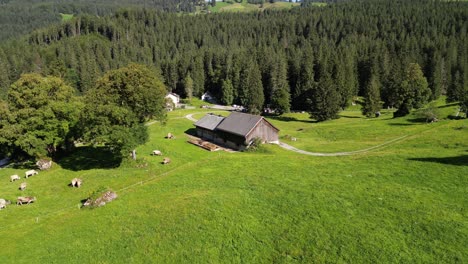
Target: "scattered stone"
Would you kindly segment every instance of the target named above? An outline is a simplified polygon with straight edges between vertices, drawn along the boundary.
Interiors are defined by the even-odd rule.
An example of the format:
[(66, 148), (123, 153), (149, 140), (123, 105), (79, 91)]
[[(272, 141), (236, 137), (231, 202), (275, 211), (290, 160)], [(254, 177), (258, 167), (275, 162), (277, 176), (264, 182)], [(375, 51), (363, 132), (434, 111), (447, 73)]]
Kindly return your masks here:
[(52, 164), (52, 160), (42, 159), (41, 159), (37, 161), (36, 164), (40, 170), (47, 170), (51, 168)]
[(83, 206), (86, 207), (100, 207), (105, 205), (105, 204), (114, 200), (118, 197), (116, 193), (112, 191), (106, 191), (106, 192), (101, 195), (101, 196), (95, 199), (89, 198), (84, 202)]

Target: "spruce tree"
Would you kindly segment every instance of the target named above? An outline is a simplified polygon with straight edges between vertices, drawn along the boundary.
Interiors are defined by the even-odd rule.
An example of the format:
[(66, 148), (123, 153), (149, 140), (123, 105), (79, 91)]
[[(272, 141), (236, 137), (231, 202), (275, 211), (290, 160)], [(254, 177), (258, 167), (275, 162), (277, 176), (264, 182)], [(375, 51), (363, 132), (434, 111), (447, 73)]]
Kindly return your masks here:
[(374, 117), (376, 113), (377, 112), (381, 109), (380, 94), (379, 83), (376, 77), (371, 77), (370, 81), (369, 81), (365, 90), (364, 99), (364, 103), (362, 108), (362, 112), (365, 116), (370, 117)]
[(226, 105), (231, 105), (234, 99), (233, 92), (234, 89), (232, 83), (228, 78), (227, 80), (223, 80), (221, 88), (221, 102)]
[(310, 114), (310, 116), (318, 121), (323, 121), (338, 118), (338, 113), (340, 109), (340, 96), (329, 74), (323, 73), (322, 76), (317, 85), (316, 88), (310, 90), (307, 97), (307, 101), (309, 105), (308, 111)]

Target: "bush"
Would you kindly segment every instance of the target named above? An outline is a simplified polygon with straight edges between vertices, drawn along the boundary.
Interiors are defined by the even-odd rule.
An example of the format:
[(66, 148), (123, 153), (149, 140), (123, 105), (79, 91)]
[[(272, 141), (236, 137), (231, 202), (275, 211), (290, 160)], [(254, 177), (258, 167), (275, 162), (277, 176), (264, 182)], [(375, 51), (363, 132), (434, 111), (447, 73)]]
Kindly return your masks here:
[(441, 113), (439, 109), (436, 105), (435, 103), (431, 103), (428, 107), (422, 110), (421, 114), (421, 118), (423, 118), (427, 121), (425, 122), (434, 122), (441, 118)]
[(246, 152), (255, 152), (262, 148), (262, 139), (258, 138), (254, 138), (248, 147), (247, 146)]

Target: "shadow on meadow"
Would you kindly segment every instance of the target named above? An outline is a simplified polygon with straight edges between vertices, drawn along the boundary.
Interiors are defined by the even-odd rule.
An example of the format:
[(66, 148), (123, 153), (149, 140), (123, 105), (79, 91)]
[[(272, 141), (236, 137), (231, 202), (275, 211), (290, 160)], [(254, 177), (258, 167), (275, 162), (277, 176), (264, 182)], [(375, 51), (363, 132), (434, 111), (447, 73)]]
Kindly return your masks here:
[(411, 158), (408, 160), (416, 161), (427, 162), (431, 162), (444, 164), (462, 166), (468, 166), (468, 155), (463, 155), (454, 157), (434, 158)]
[(312, 120), (306, 120), (298, 119), (294, 117), (281, 116), (265, 115), (265, 117), (276, 120), (286, 122), (290, 122), (294, 121), (295, 122), (312, 123), (318, 123), (318, 121)]
[(79, 147), (74, 151), (68, 155), (60, 158), (55, 162), (63, 168), (74, 171), (88, 170), (95, 169), (106, 169), (119, 167), (122, 161), (122, 158), (105, 148), (99, 147), (83, 146), (85, 147)]
[(362, 116), (358, 116), (346, 115), (340, 114), (339, 116), (343, 118), (350, 118), (354, 119), (365, 118)]
[(185, 131), (184, 132), (185, 134), (197, 137), (196, 129), (195, 128), (192, 128), (188, 129)]

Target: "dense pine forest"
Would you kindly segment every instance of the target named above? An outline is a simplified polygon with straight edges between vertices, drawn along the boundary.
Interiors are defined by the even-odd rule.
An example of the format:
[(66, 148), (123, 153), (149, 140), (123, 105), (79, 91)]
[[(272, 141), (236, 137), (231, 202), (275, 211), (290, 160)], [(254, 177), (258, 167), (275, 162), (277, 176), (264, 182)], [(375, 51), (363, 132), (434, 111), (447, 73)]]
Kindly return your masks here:
[(124, 7), (136, 7), (161, 10), (168, 12), (191, 12), (195, 11), (197, 5), (201, 5), (205, 1), (191, 0), (131, 0), (118, 0), (114, 1), (108, 0), (101, 0), (97, 1), (87, 0), (56, 0), (52, 1), (48, 0), (0, 0), (0, 41), (27, 33), (34, 29), (37, 29), (55, 23), (59, 23), (62, 19), (61, 14), (91, 14), (97, 16), (103, 16), (111, 14)]
[(224, 104), (242, 104), (257, 112), (268, 106), (284, 113), (290, 109), (309, 111), (318, 120), (334, 118), (339, 110), (352, 102), (356, 96), (363, 96), (366, 104), (364, 112), (371, 115), (381, 107), (398, 107), (397, 115), (402, 115), (445, 93), (449, 101), (465, 100), (468, 78), (468, 2), (410, 1), (348, 1), (317, 8), (298, 8), (287, 11), (266, 10), (258, 13), (225, 13), (201, 15), (183, 15), (147, 10), (122, 10), (111, 16), (105, 17), (82, 15), (64, 23), (34, 32), (25, 39), (9, 41), (0, 47), (0, 80), (1, 94), (5, 95), (9, 87), (23, 73), (32, 72), (60, 77), (82, 93), (93, 87), (96, 79), (108, 70), (120, 68), (134, 62), (156, 66), (161, 70), (167, 89), (185, 97), (198, 96), (209, 90)]

